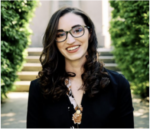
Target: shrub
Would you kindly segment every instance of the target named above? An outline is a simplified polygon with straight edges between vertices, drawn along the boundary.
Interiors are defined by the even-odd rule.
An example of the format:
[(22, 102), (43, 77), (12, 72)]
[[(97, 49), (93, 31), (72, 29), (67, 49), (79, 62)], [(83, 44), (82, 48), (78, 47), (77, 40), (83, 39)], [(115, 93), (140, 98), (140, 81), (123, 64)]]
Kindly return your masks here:
[(1, 4), (1, 100), (6, 97), (6, 92), (12, 89), (14, 83), (17, 78), (17, 76), (16, 72), (17, 72), (22, 69), (23, 64), (24, 60), (27, 55), (26, 49), (31, 42), (30, 39), (31, 30), (29, 28), (29, 23), (33, 15), (35, 8), (38, 4), (38, 1), (14, 0), (16, 1), (2, 1)]
[(112, 18), (110, 22), (110, 27), (109, 31), (111, 36), (112, 46), (114, 47), (114, 51), (112, 52), (115, 58), (115, 60), (124, 76), (131, 82), (132, 87), (134, 91), (134, 93), (139, 94), (142, 96), (144, 92), (146, 89), (145, 88), (149, 86), (149, 1), (110, 1), (110, 4), (113, 9), (112, 12)]

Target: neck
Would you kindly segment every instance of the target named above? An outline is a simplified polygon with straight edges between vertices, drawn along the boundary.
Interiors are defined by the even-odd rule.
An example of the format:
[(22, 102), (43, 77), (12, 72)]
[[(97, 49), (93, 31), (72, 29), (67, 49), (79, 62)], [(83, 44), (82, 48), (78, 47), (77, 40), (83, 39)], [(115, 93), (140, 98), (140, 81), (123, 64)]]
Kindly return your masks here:
[(81, 79), (81, 75), (82, 75), (84, 71), (84, 67), (83, 66), (86, 61), (86, 56), (84, 59), (71, 61), (67, 59), (65, 59), (65, 63), (66, 67), (65, 65), (66, 72), (73, 72), (77, 75), (74, 77), (68, 77), (72, 80), (73, 79)]

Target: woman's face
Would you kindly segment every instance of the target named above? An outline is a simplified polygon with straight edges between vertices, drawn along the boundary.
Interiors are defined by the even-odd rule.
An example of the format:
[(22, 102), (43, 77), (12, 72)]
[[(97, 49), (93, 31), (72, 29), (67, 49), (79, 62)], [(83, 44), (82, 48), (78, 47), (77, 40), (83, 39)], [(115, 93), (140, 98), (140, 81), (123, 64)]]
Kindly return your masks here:
[[(84, 30), (85, 30), (84, 36), (83, 34), (81, 37), (75, 38), (69, 33), (67, 35), (67, 39), (65, 41), (61, 42), (56, 42), (58, 49), (60, 52), (65, 58), (65, 60), (71, 60), (69, 61), (78, 60), (82, 60), (87, 53), (88, 43), (88, 42), (90, 35), (88, 30), (85, 26)], [(72, 13), (68, 13), (64, 15), (65, 16), (60, 17), (58, 25), (58, 30), (68, 31), (72, 29), (72, 27), (76, 25), (81, 25), (86, 26), (86, 25), (83, 20), (81, 16)], [(77, 27), (74, 32), (78, 33), (78, 32), (80, 28), (78, 28), (78, 26)], [(57, 33), (57, 34), (61, 34), (59, 33), (61, 32)], [(79, 48), (76, 47), (80, 46), (79, 47)]]

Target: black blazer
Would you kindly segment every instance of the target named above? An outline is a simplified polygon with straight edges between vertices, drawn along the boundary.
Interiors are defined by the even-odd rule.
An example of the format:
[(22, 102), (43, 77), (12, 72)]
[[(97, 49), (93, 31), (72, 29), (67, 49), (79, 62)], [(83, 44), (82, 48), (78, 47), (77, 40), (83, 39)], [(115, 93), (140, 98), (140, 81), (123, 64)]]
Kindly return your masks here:
[[(83, 106), (82, 121), (81, 125), (78, 127), (83, 128), (134, 128), (134, 120), (133, 115), (134, 107), (133, 109), (131, 94), (129, 82), (126, 80), (124, 76), (116, 72), (111, 70), (105, 69), (109, 74), (110, 76), (110, 83), (95, 99), (91, 99), (84, 93), (81, 105)], [(53, 103), (49, 100), (44, 100), (44, 99), (41, 94), (40, 86), (38, 82), (38, 79), (32, 81), (30, 85), (28, 101), (27, 116), (27, 128), (70, 128), (70, 125), (72, 116), (69, 112), (68, 107), (68, 105), (70, 102), (67, 96), (62, 98), (59, 102), (55, 103)]]

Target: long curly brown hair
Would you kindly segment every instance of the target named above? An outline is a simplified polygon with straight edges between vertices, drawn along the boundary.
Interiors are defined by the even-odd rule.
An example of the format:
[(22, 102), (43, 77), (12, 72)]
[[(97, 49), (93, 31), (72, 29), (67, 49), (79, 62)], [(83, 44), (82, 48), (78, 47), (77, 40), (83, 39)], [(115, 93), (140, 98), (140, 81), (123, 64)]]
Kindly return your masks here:
[(65, 61), (64, 57), (59, 51), (56, 45), (56, 41), (55, 41), (57, 30), (59, 19), (61, 17), (67, 13), (73, 13), (82, 17), (86, 25), (90, 27), (89, 32), (91, 36), (88, 43), (88, 50), (87, 48), (88, 55), (86, 55), (86, 61), (84, 65), (84, 72), (81, 76), (81, 77), (83, 81), (83, 86), (80, 88), (83, 90), (90, 96), (88, 97), (93, 97), (100, 92), (100, 90), (109, 84), (110, 80), (109, 81), (109, 76), (107, 72), (104, 72), (104, 68), (103, 63), (98, 61), (97, 50), (97, 44), (98, 44), (94, 25), (92, 21), (88, 15), (86, 13), (79, 9), (71, 7), (63, 7), (54, 13), (51, 18), (46, 29), (45, 33), (43, 37), (43, 49), (42, 53), (40, 57), (40, 61), (42, 66), (42, 70), (38, 73), (39, 80), (41, 85), (43, 94), (46, 98), (46, 96), (51, 96), (53, 100), (58, 100), (68, 92), (68, 90), (65, 84), (65, 79), (71, 77), (75, 77), (76, 75), (75, 73), (71, 72), (66, 72), (65, 67)]

